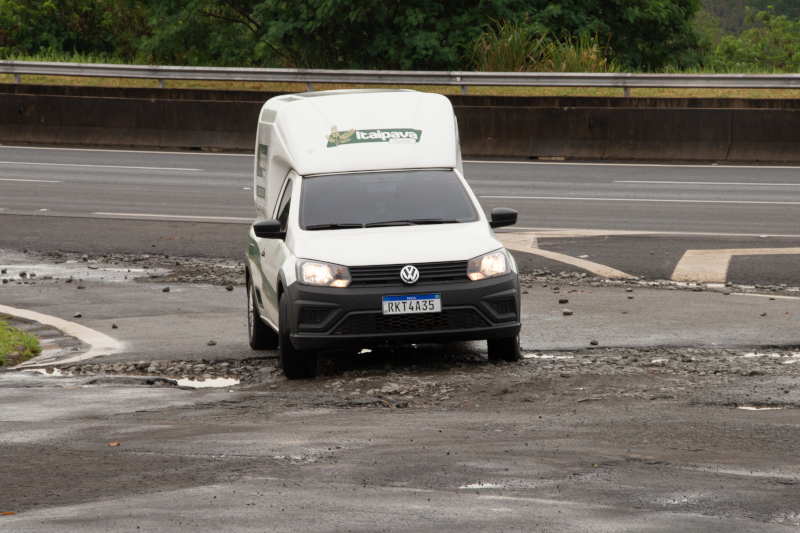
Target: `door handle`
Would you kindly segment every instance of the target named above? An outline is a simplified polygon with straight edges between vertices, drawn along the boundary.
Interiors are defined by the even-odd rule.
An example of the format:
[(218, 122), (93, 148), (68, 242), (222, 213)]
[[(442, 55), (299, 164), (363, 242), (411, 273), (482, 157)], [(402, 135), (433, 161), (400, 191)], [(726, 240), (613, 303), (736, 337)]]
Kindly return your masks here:
[(261, 254), (262, 257), (265, 257), (265, 251), (262, 251)]

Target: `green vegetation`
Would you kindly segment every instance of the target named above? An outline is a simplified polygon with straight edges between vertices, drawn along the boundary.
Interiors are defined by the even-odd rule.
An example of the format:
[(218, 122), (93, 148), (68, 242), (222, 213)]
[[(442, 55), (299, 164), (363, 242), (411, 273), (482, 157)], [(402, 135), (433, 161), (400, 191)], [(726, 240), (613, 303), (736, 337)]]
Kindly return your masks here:
[(546, 71), (552, 69), (552, 64), (548, 55), (548, 44), (545, 32), (539, 32), (533, 27), (520, 24), (515, 21), (507, 22), (494, 21), (494, 25), (489, 27), (474, 41), (467, 54), (468, 66), (478, 71), (503, 72), (521, 72)]
[(576, 38), (565, 33), (563, 39), (552, 42), (548, 48), (549, 57), (554, 71), (563, 72), (614, 72), (619, 70), (616, 59), (609, 62), (607, 57), (612, 52), (610, 46), (601, 46), (597, 35), (592, 36), (584, 32)]
[(34, 335), (30, 333), (22, 331), (10, 325), (0, 317), (0, 366), (8, 366), (17, 364), (27, 360), (42, 352), (38, 338)]
[(550, 40), (546, 31), (537, 30), (537, 26), (520, 24), (516, 22), (496, 22), (479, 36), (468, 51), (468, 67), (480, 71), (505, 72), (612, 72), (618, 69), (614, 60), (609, 62), (606, 57), (610, 52), (609, 46), (601, 47), (596, 36), (592, 36), (584, 32), (579, 37), (572, 37), (565, 31), (561, 40)]
[(136, 0), (0, 0), (0, 56), (32, 55), (50, 52), (74, 52), (107, 58), (132, 58), (149, 27), (149, 14), (145, 5)]
[[(33, 57), (63, 53), (135, 63), (158, 64), (250, 66), (280, 67), (448, 70), (464, 69), (471, 59), (463, 52), (473, 49), (491, 20), (520, 20), (526, 33), (554, 36), (594, 35), (597, 42), (606, 44), (613, 60), (628, 69), (653, 70), (668, 65), (679, 67), (696, 62), (697, 38), (693, 29), (693, 17), (700, 7), (699, 0), (459, 0), (297, 0), (289, 3), (284, 0), (0, 0), (0, 57)], [(556, 42), (580, 44), (581, 38), (552, 40)]]
[(784, 15), (776, 16), (772, 11), (755, 13), (747, 9), (747, 20), (750, 25), (755, 26), (737, 36), (725, 36), (714, 53), (714, 61), (729, 68), (739, 68), (748, 66), (757, 67), (767, 70), (776, 70), (788, 72), (798, 72), (800, 68), (800, 19), (794, 21), (790, 20)]
[[(719, 1), (704, 3), (704, 9), (695, 20), (702, 60), (698, 67), (705, 72), (736, 73), (800, 73), (800, 1), (788, 0), (767, 4), (766, 0), (749, 0), (758, 10), (745, 6), (743, 0)], [(730, 23), (732, 14), (740, 18), (740, 24), (734, 25)]]
[(773, 10), (776, 15), (784, 15), (791, 19), (800, 19), (800, 2), (796, 0), (702, 0), (702, 13), (718, 23), (720, 30), (723, 34), (735, 34), (745, 29), (748, 8), (754, 12), (768, 11)]
[(118, 63), (265, 67), (381, 69), (600, 72), (800, 72), (800, 0), (539, 0), (296, 0), (290, 3), (285, 0), (0, 0), (0, 59)]

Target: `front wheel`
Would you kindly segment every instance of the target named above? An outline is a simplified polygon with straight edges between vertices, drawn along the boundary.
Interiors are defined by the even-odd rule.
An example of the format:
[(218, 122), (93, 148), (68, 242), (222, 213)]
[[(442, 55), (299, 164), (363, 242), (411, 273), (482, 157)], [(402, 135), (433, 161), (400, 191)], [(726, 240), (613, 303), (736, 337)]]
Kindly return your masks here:
[(308, 350), (298, 350), (292, 344), (290, 338), (290, 321), (288, 297), (284, 294), (280, 296), (279, 309), (279, 347), (280, 357), (284, 376), (289, 379), (305, 379), (312, 378), (316, 375), (317, 359), (317, 352)]
[(278, 334), (261, 319), (257, 304), (255, 290), (254, 286), (248, 278), (247, 286), (248, 308), (248, 325), (249, 343), (252, 349), (257, 350), (273, 350), (277, 348), (279, 343)]
[(488, 356), (489, 360), (512, 362), (518, 361), (522, 359), (522, 355), (520, 347), (519, 334), (512, 338), (496, 338), (487, 340), (488, 350)]

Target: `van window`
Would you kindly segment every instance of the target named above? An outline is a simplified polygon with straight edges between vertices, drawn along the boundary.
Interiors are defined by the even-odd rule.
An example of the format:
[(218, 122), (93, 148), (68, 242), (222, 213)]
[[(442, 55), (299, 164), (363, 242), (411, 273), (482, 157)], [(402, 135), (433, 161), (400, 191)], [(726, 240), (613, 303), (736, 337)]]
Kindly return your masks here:
[(289, 179), (284, 190), (284, 194), (279, 205), (280, 205), (278, 212), (278, 220), (280, 223), (280, 231), (286, 231), (286, 228), (289, 214), (292, 191), (292, 180)]
[(333, 229), (356, 227), (471, 222), (479, 219), (476, 209), (457, 175), (451, 170), (415, 170), (409, 171), (359, 173), (303, 177), (300, 204), (300, 222), (303, 229)]

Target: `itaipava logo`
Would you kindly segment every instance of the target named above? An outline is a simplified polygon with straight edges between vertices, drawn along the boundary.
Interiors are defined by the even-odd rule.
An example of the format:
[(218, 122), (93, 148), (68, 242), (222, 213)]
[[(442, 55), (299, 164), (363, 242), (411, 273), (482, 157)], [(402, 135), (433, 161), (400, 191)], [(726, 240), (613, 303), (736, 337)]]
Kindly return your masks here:
[(331, 130), (331, 134), (326, 136), (328, 143), (327, 147), (337, 146), (346, 143), (350, 142), (355, 130), (353, 129), (343, 132), (339, 132), (337, 127), (333, 126)]
[(352, 129), (345, 132), (339, 132), (336, 126), (332, 126), (331, 135), (326, 135), (328, 142), (326, 147), (335, 147), (346, 143), (351, 144), (368, 143), (413, 144), (420, 142), (422, 131), (418, 130), (402, 128), (398, 129), (380, 129), (358, 130)]

